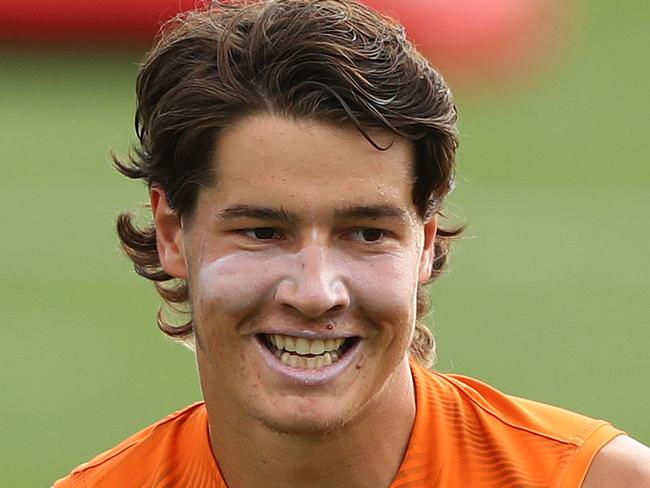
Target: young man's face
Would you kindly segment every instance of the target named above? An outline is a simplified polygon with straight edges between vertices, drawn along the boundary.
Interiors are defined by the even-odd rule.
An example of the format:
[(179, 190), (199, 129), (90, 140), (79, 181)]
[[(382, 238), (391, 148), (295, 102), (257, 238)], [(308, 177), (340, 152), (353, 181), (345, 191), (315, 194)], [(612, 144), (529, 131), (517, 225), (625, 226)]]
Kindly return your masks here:
[(428, 278), (432, 260), (436, 221), (423, 225), (412, 202), (413, 156), (410, 142), (379, 131), (372, 135), (387, 151), (374, 149), (355, 128), (332, 126), (306, 120), (290, 120), (269, 115), (255, 115), (240, 121), (221, 134), (215, 157), (216, 187), (201, 190), (194, 215), (180, 226), (166, 205), (164, 194), (155, 190), (152, 195), (162, 264), (170, 274), (189, 280), (200, 376), (208, 409), (233, 419), (251, 416), (276, 431), (321, 433), (343, 425), (391, 392), (391, 383), (407, 369), (407, 353), (414, 329), (417, 286)]

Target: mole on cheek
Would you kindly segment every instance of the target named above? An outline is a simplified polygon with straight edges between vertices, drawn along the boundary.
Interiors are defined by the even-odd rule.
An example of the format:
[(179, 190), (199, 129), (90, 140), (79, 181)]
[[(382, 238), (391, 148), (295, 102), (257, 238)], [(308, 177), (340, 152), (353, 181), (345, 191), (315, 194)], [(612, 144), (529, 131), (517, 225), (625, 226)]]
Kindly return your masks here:
[(363, 354), (355, 366), (356, 369), (359, 370), (362, 368), (365, 361), (365, 356), (364, 358)]

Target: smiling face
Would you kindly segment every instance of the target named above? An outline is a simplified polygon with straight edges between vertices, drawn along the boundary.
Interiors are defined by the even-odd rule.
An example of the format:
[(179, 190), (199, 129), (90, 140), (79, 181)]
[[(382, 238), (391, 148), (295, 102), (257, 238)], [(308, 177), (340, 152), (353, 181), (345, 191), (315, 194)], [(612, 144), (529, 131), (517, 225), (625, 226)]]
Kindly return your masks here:
[(180, 225), (160, 190), (153, 189), (152, 197), (161, 263), (169, 274), (189, 281), (200, 377), (208, 411), (226, 419), (254, 419), (279, 432), (325, 432), (355, 420), (367, 407), (389, 401), (410, 377), (408, 373), (408, 349), (414, 329), (417, 286), (430, 276), (436, 221), (423, 225), (412, 202), (412, 145), (386, 132), (374, 132), (374, 139), (389, 150), (377, 151), (354, 128), (334, 126), (307, 120), (293, 120), (267, 115), (257, 115), (242, 119), (221, 134), (215, 156), (216, 186), (201, 190), (194, 213)]

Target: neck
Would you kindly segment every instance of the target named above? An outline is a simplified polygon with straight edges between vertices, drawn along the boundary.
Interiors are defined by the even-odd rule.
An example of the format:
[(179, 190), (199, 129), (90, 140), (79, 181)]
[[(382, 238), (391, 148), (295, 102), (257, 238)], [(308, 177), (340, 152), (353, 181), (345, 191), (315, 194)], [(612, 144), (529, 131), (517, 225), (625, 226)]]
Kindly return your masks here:
[(404, 361), (384, 388), (365, 407), (361, 413), (338, 430), (320, 435), (304, 435), (279, 433), (271, 430), (256, 419), (238, 418), (230, 422), (224, 422), (219, 405), (212, 404), (206, 399), (209, 420), (211, 445), (224, 479), (230, 488), (284, 487), (299, 488), (341, 487), (388, 487), (398, 471), (407, 447), (415, 417), (415, 395), (408, 362)]

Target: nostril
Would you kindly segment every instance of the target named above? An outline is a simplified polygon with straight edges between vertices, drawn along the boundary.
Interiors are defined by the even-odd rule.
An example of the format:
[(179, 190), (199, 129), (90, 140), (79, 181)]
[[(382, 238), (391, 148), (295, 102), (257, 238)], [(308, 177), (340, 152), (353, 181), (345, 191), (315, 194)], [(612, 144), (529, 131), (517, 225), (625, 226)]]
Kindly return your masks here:
[(306, 316), (314, 318), (324, 316), (331, 313), (339, 313), (349, 305), (349, 298), (347, 290), (343, 284), (324, 279), (307, 279), (298, 277), (294, 279), (288, 278), (278, 283), (274, 295), (274, 300), (282, 306), (294, 309)]

